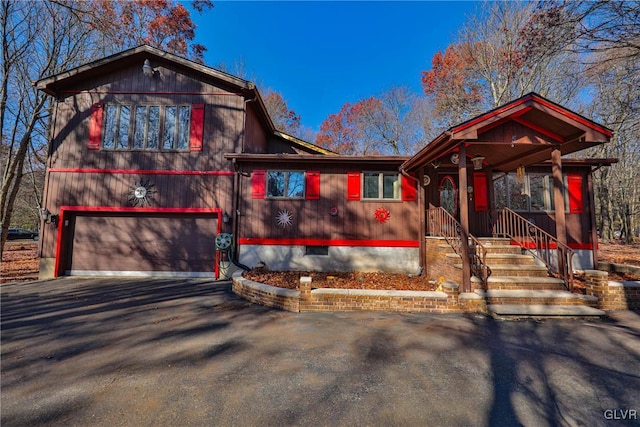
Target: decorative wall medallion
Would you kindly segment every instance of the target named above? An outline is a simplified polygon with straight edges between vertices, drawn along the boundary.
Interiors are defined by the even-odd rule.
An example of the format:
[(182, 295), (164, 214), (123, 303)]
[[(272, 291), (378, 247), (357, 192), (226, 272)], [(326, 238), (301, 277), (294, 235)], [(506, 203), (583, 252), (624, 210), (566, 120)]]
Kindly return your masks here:
[(453, 153), (450, 158), (452, 164), (456, 164), (456, 166), (459, 162), (459, 154), (457, 153)]
[(332, 206), (330, 209), (330, 215), (333, 216), (337, 216), (339, 212), (337, 206)]
[(381, 223), (384, 223), (389, 220), (390, 216), (390, 212), (386, 209), (382, 207), (378, 207), (374, 213), (375, 220)]
[(155, 184), (150, 184), (148, 180), (142, 180), (138, 183), (134, 183), (134, 185), (130, 187), (128, 194), (129, 199), (127, 200), (134, 206), (141, 206), (139, 207), (149, 206), (154, 194), (158, 192), (154, 190)]
[(276, 217), (276, 221), (278, 226), (285, 228), (292, 225), (293, 221), (293, 217), (291, 213), (286, 210), (282, 210), (284, 211), (279, 211), (278, 215)]

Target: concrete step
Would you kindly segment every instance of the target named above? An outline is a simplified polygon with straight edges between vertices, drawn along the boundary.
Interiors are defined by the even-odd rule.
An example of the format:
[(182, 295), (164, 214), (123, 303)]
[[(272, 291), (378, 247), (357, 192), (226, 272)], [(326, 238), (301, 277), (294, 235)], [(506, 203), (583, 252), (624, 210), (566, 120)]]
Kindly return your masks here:
[[(501, 264), (489, 264), (492, 276), (507, 276), (530, 277), (548, 277), (548, 271), (546, 267), (534, 265), (523, 265)], [(462, 263), (453, 264), (454, 268), (462, 269)]]
[(595, 305), (598, 301), (596, 297), (571, 293), (567, 291), (555, 290), (517, 290), (491, 289), (486, 291), (478, 290), (474, 292), (486, 299), (488, 305), (567, 305), (565, 306)]
[(501, 276), (491, 275), (487, 281), (487, 289), (522, 290), (565, 290), (567, 289), (563, 280), (551, 277), (537, 277), (515, 276)]
[(522, 254), (522, 249), (518, 246), (506, 244), (491, 244), (485, 245), (483, 242), (483, 245), (487, 251), (487, 254), (495, 253), (510, 254)]
[(481, 242), (484, 246), (493, 245), (510, 245), (511, 241), (512, 240), (508, 238), (486, 237), (477, 237), (477, 240)]
[(530, 305), (508, 304), (495, 305), (491, 304), (487, 306), (488, 311), (498, 316), (513, 317), (600, 317), (605, 316), (605, 312), (595, 308), (586, 306), (564, 305)]
[(506, 264), (519, 265), (535, 265), (535, 258), (530, 255), (521, 254), (499, 253), (487, 253), (486, 262), (489, 266), (494, 265)]

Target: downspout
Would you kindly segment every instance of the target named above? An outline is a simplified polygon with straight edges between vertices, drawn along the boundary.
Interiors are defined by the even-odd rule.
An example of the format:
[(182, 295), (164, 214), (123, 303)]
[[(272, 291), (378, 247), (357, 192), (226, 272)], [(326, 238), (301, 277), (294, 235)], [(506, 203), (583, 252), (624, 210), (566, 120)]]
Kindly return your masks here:
[[(232, 243), (233, 253), (236, 255), (233, 257), (239, 259), (239, 253), (238, 236), (240, 225), (240, 218), (241, 214), (240, 209), (240, 199), (241, 183), (240, 176), (242, 173), (235, 157), (232, 161), (235, 173), (234, 176), (234, 192), (232, 206), (233, 211), (232, 220), (232, 233), (233, 239)], [(254, 93), (254, 97), (247, 99), (246, 97), (243, 102), (243, 125), (242, 132), (241, 153), (245, 153), (245, 144), (247, 129), (246, 130), (247, 118), (247, 103), (257, 100), (257, 94)], [(252, 88), (256, 88), (253, 85)]]

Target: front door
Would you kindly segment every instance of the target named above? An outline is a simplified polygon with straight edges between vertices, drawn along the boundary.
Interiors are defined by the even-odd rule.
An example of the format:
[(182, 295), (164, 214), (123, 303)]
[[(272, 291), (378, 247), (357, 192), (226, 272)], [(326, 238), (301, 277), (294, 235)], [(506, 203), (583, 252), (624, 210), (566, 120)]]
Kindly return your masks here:
[(439, 189), (439, 205), (446, 210), (453, 216), (457, 218), (458, 210), (458, 187), (456, 181), (456, 177), (453, 175), (445, 175), (440, 178)]

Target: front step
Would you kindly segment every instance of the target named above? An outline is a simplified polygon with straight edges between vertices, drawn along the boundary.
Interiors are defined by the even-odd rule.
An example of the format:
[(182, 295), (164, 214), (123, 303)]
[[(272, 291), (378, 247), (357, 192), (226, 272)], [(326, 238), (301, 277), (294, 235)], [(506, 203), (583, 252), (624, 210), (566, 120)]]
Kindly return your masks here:
[(566, 290), (565, 282), (561, 279), (550, 277), (529, 277), (507, 276), (495, 276), (493, 275), (488, 278), (486, 285), (489, 290), (496, 290), (500, 289), (507, 290), (559, 290), (561, 291)]
[(487, 308), (489, 312), (498, 316), (509, 317), (601, 317), (607, 314), (603, 311), (592, 307), (576, 305), (534, 305), (502, 304), (496, 305), (488, 305)]
[(479, 295), (485, 298), (488, 305), (546, 305), (579, 306), (596, 305), (598, 300), (597, 297), (574, 294), (567, 291), (553, 290), (513, 290), (493, 289), (485, 291), (479, 290), (474, 291)]
[[(534, 265), (503, 264), (488, 264), (492, 276), (528, 277), (549, 277), (547, 268), (542, 266)], [(462, 269), (462, 263), (458, 264), (454, 264), (454, 268)]]

